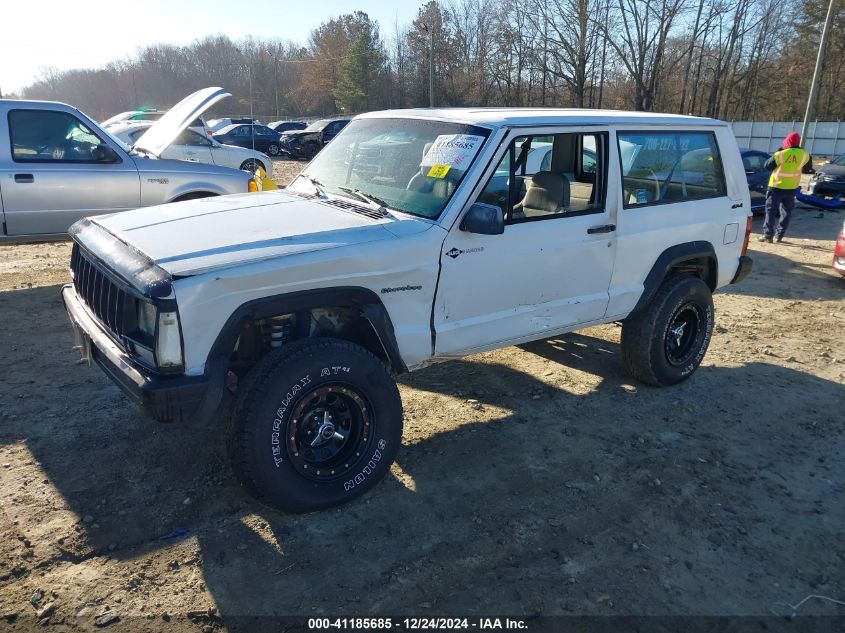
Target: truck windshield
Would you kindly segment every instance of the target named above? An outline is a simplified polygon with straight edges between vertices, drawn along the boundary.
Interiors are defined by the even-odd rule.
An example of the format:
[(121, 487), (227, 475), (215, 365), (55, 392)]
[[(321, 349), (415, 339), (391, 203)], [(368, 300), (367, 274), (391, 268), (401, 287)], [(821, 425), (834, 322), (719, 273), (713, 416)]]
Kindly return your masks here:
[(387, 208), (430, 219), (438, 218), (472, 164), (489, 134), (489, 130), (471, 125), (416, 119), (358, 119), (353, 121), (319, 153), (303, 174), (288, 187), (291, 191), (310, 194), (317, 193), (380, 201)]

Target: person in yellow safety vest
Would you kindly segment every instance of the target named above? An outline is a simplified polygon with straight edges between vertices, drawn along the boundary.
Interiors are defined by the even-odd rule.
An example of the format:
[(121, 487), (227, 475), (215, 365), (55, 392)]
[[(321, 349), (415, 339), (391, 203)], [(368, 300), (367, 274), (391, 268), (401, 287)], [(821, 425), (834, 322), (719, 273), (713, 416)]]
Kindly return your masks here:
[(759, 238), (759, 242), (781, 242), (788, 227), (795, 202), (795, 196), (800, 183), (801, 175), (804, 167), (810, 159), (810, 155), (800, 147), (802, 137), (796, 132), (792, 132), (785, 137), (781, 150), (777, 151), (765, 164), (765, 168), (772, 170), (766, 195), (763, 235)]

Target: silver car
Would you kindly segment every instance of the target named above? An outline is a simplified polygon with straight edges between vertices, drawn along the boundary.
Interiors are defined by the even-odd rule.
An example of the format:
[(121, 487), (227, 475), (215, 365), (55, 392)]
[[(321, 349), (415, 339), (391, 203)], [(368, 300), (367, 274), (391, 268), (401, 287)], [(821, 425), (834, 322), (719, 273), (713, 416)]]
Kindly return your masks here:
[(221, 88), (206, 88), (188, 96), (164, 115), (131, 147), (122, 143), (77, 109), (62, 103), (35, 101), (0, 100), (0, 242), (65, 238), (69, 227), (82, 217), (123, 211), (140, 207), (218, 195), (248, 192), (251, 174), (230, 168), (158, 158), (175, 137), (204, 111), (229, 94)]

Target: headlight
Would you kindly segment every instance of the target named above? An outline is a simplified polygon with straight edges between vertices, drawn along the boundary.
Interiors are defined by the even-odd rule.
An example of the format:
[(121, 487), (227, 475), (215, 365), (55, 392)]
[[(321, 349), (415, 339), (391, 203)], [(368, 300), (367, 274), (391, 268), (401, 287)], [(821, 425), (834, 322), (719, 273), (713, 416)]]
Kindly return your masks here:
[(171, 368), (183, 365), (181, 338), (178, 316), (178, 312), (162, 312), (159, 314), (158, 331), (158, 335), (156, 341), (156, 360), (159, 368)]
[(140, 331), (152, 339), (155, 335), (156, 320), (157, 310), (155, 306), (147, 301), (139, 300), (137, 303), (137, 324)]

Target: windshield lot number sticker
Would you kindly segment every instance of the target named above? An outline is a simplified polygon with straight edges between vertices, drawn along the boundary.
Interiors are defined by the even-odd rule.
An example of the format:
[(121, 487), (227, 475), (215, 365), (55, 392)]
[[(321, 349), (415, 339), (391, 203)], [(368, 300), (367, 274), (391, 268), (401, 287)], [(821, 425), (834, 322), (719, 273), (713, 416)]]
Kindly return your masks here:
[(429, 170), (427, 174), (428, 177), (443, 179), (448, 173), (451, 167), (448, 165), (433, 165)]
[(441, 168), (445, 166), (465, 170), (477, 152), (484, 140), (483, 136), (458, 134), (441, 135), (436, 138), (431, 147), (422, 160), (420, 167), (436, 167)]

